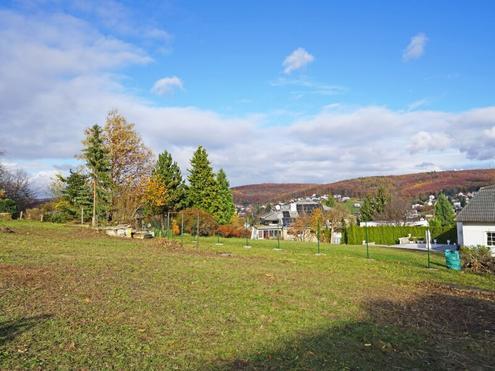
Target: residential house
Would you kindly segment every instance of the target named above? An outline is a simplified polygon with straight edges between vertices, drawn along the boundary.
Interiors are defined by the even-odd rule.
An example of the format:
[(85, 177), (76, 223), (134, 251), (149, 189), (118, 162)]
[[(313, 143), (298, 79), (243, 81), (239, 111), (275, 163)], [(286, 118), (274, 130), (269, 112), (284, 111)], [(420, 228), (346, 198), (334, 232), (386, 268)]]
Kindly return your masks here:
[(494, 256), (495, 254), (495, 184), (481, 189), (459, 213), (456, 218), (457, 224), (458, 243), (462, 246), (474, 246), (481, 245), (490, 247)]
[(290, 239), (291, 237), (288, 232), (290, 226), (296, 219), (302, 215), (311, 215), (315, 209), (322, 208), (329, 211), (329, 208), (314, 201), (303, 200), (289, 203), (289, 204), (276, 205), (276, 207), (260, 217), (260, 224), (253, 226), (251, 237), (253, 239), (273, 239), (277, 238), (286, 239)]

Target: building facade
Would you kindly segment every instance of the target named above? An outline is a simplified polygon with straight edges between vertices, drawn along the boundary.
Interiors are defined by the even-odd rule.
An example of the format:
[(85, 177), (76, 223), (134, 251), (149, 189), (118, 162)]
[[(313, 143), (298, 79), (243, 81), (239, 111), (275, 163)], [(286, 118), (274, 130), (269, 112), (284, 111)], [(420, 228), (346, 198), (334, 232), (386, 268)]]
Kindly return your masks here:
[(492, 255), (495, 255), (495, 185), (482, 188), (479, 191), (461, 211), (457, 216), (457, 233), (459, 246), (477, 246), (479, 245), (491, 247)]

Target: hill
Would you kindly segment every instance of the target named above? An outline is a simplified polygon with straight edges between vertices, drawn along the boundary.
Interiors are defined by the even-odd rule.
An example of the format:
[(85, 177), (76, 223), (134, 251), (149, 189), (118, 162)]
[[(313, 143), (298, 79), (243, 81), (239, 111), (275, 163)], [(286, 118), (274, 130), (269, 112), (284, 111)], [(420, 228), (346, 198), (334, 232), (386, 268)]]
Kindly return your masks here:
[(284, 201), (297, 197), (309, 196), (313, 194), (339, 194), (352, 197), (361, 197), (372, 192), (381, 185), (387, 187), (390, 191), (409, 198), (416, 198), (441, 192), (447, 193), (476, 191), (481, 187), (495, 183), (495, 169), (477, 169), (472, 170), (429, 172), (400, 175), (364, 177), (325, 184), (279, 184), (271, 183), (247, 185), (232, 188), (235, 202), (239, 204), (260, 203)]

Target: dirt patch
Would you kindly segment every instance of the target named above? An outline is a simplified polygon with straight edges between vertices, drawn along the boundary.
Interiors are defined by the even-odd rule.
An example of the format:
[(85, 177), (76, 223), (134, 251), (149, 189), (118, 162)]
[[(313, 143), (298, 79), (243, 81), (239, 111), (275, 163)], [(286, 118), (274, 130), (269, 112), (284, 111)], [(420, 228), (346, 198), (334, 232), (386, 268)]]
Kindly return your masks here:
[(19, 287), (23, 286), (32, 287), (36, 287), (41, 284), (43, 285), (52, 280), (53, 274), (51, 271), (45, 268), (33, 267), (29, 267), (16, 265), (0, 264), (0, 289), (10, 287)]

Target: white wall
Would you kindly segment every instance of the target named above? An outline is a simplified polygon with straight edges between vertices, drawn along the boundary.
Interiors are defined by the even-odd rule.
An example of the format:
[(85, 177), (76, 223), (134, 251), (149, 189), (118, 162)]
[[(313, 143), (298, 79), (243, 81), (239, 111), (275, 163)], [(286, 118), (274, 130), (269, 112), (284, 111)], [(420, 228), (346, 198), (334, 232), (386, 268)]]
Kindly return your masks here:
[[(459, 244), (466, 246), (473, 246), (482, 245), (487, 246), (487, 239), (486, 232), (495, 232), (495, 224), (474, 224), (458, 223), (458, 240)], [(493, 245), (491, 248), (495, 254), (495, 248)], [(462, 231), (459, 231), (459, 225), (463, 226), (462, 227)]]

